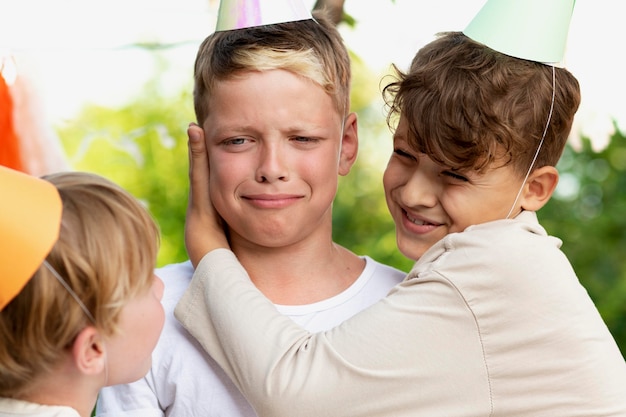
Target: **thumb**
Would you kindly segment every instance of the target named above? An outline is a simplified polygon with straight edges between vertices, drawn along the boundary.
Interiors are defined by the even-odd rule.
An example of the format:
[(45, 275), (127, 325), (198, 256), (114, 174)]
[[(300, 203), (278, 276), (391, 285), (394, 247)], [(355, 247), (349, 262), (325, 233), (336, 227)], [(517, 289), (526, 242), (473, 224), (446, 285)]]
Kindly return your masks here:
[[(209, 199), (208, 191), (209, 177), (209, 164), (203, 128), (195, 124), (190, 124), (187, 132), (188, 136), (189, 170), (190, 194), (190, 205), (194, 204), (194, 200)], [(200, 202), (196, 200), (196, 204)]]
[(220, 219), (211, 202), (209, 187), (210, 168), (203, 128), (195, 124), (190, 124), (187, 132), (188, 136), (189, 170), (189, 199), (185, 224), (185, 245), (190, 259), (195, 268), (207, 252), (220, 247), (228, 248), (228, 244)]

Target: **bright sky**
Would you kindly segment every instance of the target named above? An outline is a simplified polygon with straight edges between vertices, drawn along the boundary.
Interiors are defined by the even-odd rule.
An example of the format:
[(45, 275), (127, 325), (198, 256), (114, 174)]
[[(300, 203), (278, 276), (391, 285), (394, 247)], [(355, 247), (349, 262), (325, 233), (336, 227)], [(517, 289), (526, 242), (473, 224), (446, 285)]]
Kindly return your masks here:
[[(156, 62), (153, 54), (126, 46), (138, 42), (156, 42), (179, 45), (162, 53), (171, 65), (162, 82), (163, 88), (173, 92), (189, 84), (198, 44), (213, 30), (219, 0), (0, 0), (0, 56), (14, 56), (18, 70), (28, 74), (35, 82), (48, 117), (52, 123), (71, 120), (82, 105), (88, 102), (115, 106), (130, 100), (156, 71)], [(577, 0), (571, 25), (565, 64), (580, 80), (584, 100), (578, 114), (576, 129), (593, 138), (599, 148), (612, 131), (612, 119), (617, 119), (622, 130), (626, 130), (626, 85), (619, 71), (626, 51), (621, 18), (620, 0)], [(341, 28), (348, 46), (363, 58), (376, 70), (382, 70), (393, 62), (405, 68), (419, 47), (432, 39), (434, 33), (447, 30), (462, 30), (486, 0), (346, 0), (346, 11), (358, 20), (356, 30)], [(304, 0), (308, 4), (313, 5), (314, 0)]]

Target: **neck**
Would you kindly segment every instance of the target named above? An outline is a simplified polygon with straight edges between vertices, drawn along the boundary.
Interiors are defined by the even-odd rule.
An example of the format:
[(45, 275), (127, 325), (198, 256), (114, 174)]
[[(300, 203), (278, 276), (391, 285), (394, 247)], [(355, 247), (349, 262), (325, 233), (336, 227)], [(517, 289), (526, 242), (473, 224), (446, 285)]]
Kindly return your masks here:
[(63, 365), (53, 371), (39, 377), (32, 381), (31, 388), (27, 393), (19, 397), (18, 399), (43, 405), (56, 406), (63, 406), (70, 407), (77, 411), (81, 417), (90, 417), (96, 402), (99, 390), (101, 388), (102, 376), (96, 375), (92, 377), (83, 375), (67, 365)]
[(365, 265), (364, 261), (356, 255), (344, 248), (335, 244), (330, 237), (324, 240), (309, 240), (279, 247), (264, 247), (251, 244), (240, 244), (233, 242), (233, 250), (244, 267), (248, 272), (252, 281), (266, 297), (276, 304), (291, 305), (297, 305), (313, 303), (337, 295), (354, 283), (361, 273)]

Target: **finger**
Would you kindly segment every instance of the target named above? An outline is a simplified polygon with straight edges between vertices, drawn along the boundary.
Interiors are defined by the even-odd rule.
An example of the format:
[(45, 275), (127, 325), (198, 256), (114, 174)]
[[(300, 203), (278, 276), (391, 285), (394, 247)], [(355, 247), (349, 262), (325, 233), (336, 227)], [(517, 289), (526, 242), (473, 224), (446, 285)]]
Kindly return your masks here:
[(203, 129), (199, 126), (195, 124), (191, 124), (187, 130), (188, 138), (189, 164), (190, 200), (190, 205), (195, 204), (209, 201), (208, 189), (209, 179), (209, 166)]
[(188, 129), (189, 177), (190, 188), (189, 193), (189, 200), (185, 224), (185, 244), (188, 254), (193, 266), (196, 267), (206, 253), (217, 248), (228, 248), (228, 243), (220, 219), (211, 202), (209, 188), (209, 162), (203, 128), (195, 124), (191, 124)]

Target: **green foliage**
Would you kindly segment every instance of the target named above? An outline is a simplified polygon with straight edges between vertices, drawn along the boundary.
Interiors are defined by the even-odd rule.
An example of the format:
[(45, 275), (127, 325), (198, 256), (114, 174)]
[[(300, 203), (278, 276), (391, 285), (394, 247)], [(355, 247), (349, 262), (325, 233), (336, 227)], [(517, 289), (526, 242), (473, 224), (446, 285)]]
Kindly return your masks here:
[(338, 191), (333, 208), (333, 236), (335, 241), (361, 255), (367, 255), (379, 261), (396, 267), (407, 272), (413, 263), (398, 251), (396, 244), (394, 223), (387, 209), (382, 182), (382, 175), (388, 159), (392, 151), (392, 135), (385, 122), (382, 101), (376, 100), (366, 107), (357, 109), (359, 117), (359, 155), (357, 161), (347, 176), (340, 178)]
[(589, 140), (583, 139), (580, 151), (568, 146), (558, 166), (561, 176), (561, 180), (554, 197), (538, 214), (541, 222), (549, 233), (560, 238), (563, 242), (562, 250), (568, 256), (582, 283), (587, 289), (612, 333), (620, 346), (623, 355), (626, 356), (626, 256), (626, 190), (626, 137), (617, 131), (606, 148), (600, 151), (594, 151)]
[(109, 178), (122, 186), (143, 202), (158, 222), (162, 235), (158, 266), (187, 259), (183, 238), (183, 230), (188, 188), (187, 174), (188, 168), (186, 128), (189, 122), (194, 120), (191, 93), (184, 93), (172, 98), (159, 96), (155, 82), (146, 85), (145, 94), (123, 108), (115, 109), (87, 106), (74, 124), (57, 128), (70, 163), (73, 169), (94, 172)]
[(397, 250), (395, 236), (395, 227), (386, 205), (382, 183), (382, 175), (388, 159), (392, 151), (391, 133), (386, 123), (384, 108), (381, 92), (381, 80), (388, 74), (374, 74), (358, 56), (351, 54), (353, 78), (351, 98), (352, 110), (358, 114), (359, 154), (357, 161), (347, 176), (340, 178), (338, 191), (333, 208), (333, 240), (360, 255), (367, 255), (379, 261), (408, 272), (414, 262), (406, 258)]

